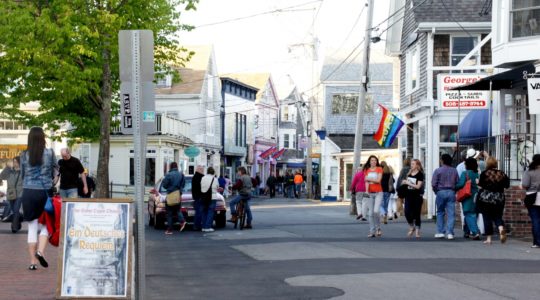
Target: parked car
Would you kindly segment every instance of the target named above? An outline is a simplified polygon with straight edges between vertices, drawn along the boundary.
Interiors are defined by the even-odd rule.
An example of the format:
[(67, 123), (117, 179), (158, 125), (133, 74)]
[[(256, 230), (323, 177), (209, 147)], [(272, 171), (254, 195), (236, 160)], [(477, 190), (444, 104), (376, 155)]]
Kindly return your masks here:
[[(149, 225), (154, 227), (156, 229), (162, 229), (165, 227), (166, 217), (166, 210), (165, 205), (166, 191), (162, 186), (163, 177), (156, 184), (155, 188), (151, 189), (148, 200)], [(192, 176), (185, 175), (185, 186), (182, 192), (181, 207), (181, 211), (185, 219), (189, 224), (193, 225), (194, 217), (195, 216), (194, 203), (192, 196)], [(217, 194), (218, 200), (212, 200), (216, 202), (214, 217), (215, 227), (218, 228), (222, 228), (226, 226), (226, 209), (225, 200), (221, 194)]]

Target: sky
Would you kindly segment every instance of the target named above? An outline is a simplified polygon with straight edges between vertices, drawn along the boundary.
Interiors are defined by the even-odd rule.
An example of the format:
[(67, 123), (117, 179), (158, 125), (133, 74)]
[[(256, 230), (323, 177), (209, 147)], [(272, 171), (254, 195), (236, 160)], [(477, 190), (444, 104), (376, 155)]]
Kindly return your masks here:
[[(368, 1), (362, 0), (200, 0), (196, 11), (183, 12), (181, 22), (196, 26), (192, 32), (181, 32), (180, 41), (184, 46), (210, 44), (214, 45), (219, 74), (246, 72), (271, 72), (279, 94), (283, 98), (293, 83), (300, 92), (307, 91), (318, 83), (318, 73), (325, 57), (336, 57), (338, 62), (350, 53), (363, 39), (367, 12), (367, 7), (357, 19)], [(376, 25), (388, 17), (389, 0), (375, 0), (373, 25)], [(318, 60), (314, 62), (312, 46), (314, 38), (319, 40)], [(384, 41), (373, 45), (375, 51), (384, 52)], [(260, 14), (280, 9), (280, 12)], [(381, 30), (386, 28), (386, 23), (382, 23)], [(258, 14), (258, 16), (243, 18)]]

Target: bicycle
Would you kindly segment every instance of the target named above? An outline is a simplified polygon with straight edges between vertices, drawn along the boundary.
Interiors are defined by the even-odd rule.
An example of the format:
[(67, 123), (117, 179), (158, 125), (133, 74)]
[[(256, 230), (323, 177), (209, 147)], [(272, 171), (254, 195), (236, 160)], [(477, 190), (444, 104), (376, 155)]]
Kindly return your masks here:
[(245, 202), (250, 198), (241, 198), (239, 202), (236, 205), (236, 211), (237, 217), (235, 223), (234, 221), (234, 226), (235, 230), (238, 226), (238, 223), (240, 223), (240, 230), (243, 230), (245, 226), (246, 220)]

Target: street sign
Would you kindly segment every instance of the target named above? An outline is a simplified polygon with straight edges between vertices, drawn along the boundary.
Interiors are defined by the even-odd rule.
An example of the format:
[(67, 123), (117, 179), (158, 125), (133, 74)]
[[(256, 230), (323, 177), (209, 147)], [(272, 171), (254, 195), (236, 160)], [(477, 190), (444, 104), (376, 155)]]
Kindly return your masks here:
[(540, 114), (540, 78), (529, 78), (527, 81), (528, 92), (529, 108), (529, 113), (532, 114)]
[(155, 111), (143, 111), (143, 122), (155, 122)]
[(451, 88), (471, 84), (486, 76), (483, 74), (439, 74), (437, 78), (438, 88), (438, 99), (440, 104), (439, 106), (441, 110), (473, 109), (488, 109), (489, 91), (475, 91), (463, 90), (465, 91), (450, 90)]

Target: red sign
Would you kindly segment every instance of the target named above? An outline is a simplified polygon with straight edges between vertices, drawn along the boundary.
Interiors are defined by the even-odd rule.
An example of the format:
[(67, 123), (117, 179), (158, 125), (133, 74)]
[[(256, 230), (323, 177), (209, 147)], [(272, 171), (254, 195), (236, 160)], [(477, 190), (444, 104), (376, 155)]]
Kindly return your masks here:
[(483, 74), (439, 74), (437, 79), (438, 83), (438, 98), (441, 109), (483, 109), (487, 108), (489, 92), (485, 91), (472, 91), (466, 90), (462, 91), (454, 90), (450, 90), (450, 89), (461, 86), (472, 84), (486, 76)]

